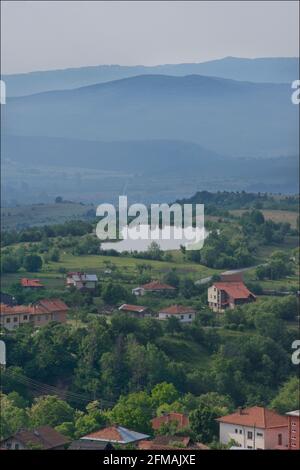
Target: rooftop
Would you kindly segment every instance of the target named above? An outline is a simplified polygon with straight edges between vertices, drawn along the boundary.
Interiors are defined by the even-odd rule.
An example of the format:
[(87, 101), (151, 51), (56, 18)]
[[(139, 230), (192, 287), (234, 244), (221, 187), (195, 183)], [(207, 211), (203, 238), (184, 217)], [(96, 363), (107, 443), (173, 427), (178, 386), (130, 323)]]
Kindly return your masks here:
[(175, 288), (173, 286), (159, 282), (160, 281), (152, 281), (148, 283), (141, 286), (144, 290), (175, 290)]
[(298, 416), (299, 418), (300, 414), (300, 410), (295, 410), (293, 411), (285, 413), (290, 416)]
[(284, 427), (288, 425), (288, 420), (287, 416), (280, 415), (274, 411), (268, 409), (263, 407), (256, 406), (254, 407), (240, 409), (236, 412), (219, 418), (216, 420), (222, 423), (234, 424), (242, 426), (247, 426), (260, 428), (265, 429), (277, 427)]
[(158, 313), (176, 314), (195, 313), (195, 310), (191, 307), (190, 307), (179, 305), (176, 304), (166, 308), (160, 309), (162, 310)]
[(68, 444), (70, 440), (58, 432), (50, 426), (41, 426), (37, 428), (32, 430), (21, 430), (9, 437), (13, 437), (20, 442), (25, 446), (35, 447), (39, 447), (45, 450), (53, 448), (62, 446)]
[(141, 313), (148, 309), (147, 308), (147, 307), (137, 305), (129, 304), (124, 304), (119, 307), (119, 310), (126, 311)]
[(40, 281), (39, 279), (32, 279), (26, 278), (22, 278), (21, 277), (20, 282), (23, 288), (24, 287), (44, 287), (44, 286)]
[(243, 282), (217, 282), (213, 284), (213, 286), (220, 290), (222, 290), (226, 292), (229, 296), (234, 298), (237, 299), (245, 299), (249, 298), (249, 296), (255, 297), (248, 289), (244, 284)]
[(119, 426), (111, 426), (89, 434), (80, 439), (85, 439), (99, 441), (109, 442), (122, 444), (126, 444), (149, 438), (149, 436), (138, 432), (132, 431), (126, 428)]

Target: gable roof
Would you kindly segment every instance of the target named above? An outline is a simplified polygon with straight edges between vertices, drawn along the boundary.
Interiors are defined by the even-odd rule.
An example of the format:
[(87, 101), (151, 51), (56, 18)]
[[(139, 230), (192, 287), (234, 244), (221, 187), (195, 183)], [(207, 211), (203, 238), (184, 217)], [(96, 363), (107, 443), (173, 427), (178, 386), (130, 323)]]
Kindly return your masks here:
[(67, 274), (67, 278), (71, 278), (76, 282), (80, 282), (80, 281), (84, 282), (89, 281), (97, 282), (98, 280), (98, 278), (96, 274), (89, 274), (81, 272), (70, 272)]
[(190, 307), (179, 305), (176, 304), (166, 308), (160, 309), (162, 310), (158, 313), (176, 314), (195, 313), (195, 310), (191, 307)]
[(147, 310), (147, 307), (130, 304), (124, 304), (119, 307), (119, 310), (133, 312), (141, 313)]
[(31, 314), (32, 312), (32, 308), (31, 306), (27, 306), (21, 305), (11, 306), (4, 304), (1, 303), (0, 308), (0, 315), (10, 315), (27, 314)]
[(148, 291), (155, 290), (174, 290), (176, 289), (172, 286), (167, 284), (161, 283), (158, 281), (152, 281), (148, 283), (141, 286), (139, 286), (145, 290), (150, 290)]
[(42, 299), (35, 303), (33, 307), (33, 314), (39, 314), (56, 312), (69, 310), (69, 308), (62, 300), (55, 298), (57, 299)]
[(230, 297), (237, 299), (246, 299), (250, 297), (251, 296), (255, 298), (255, 295), (251, 292), (248, 289), (244, 284), (243, 282), (217, 282), (213, 284), (213, 286), (220, 290), (222, 290), (226, 292)]
[[(70, 440), (58, 432), (50, 426), (41, 426), (31, 430), (20, 430), (10, 437), (15, 439), (22, 443), (25, 446), (36, 446), (40, 447), (45, 450), (61, 446), (68, 444)], [(4, 439), (6, 440), (10, 438)]]
[(32, 279), (26, 278), (22, 278), (21, 277), (20, 282), (23, 288), (24, 287), (44, 287), (44, 286), (40, 281), (39, 279)]
[(273, 411), (263, 407), (256, 406), (253, 407), (241, 409), (234, 413), (219, 418), (216, 420), (222, 423), (234, 424), (242, 426), (246, 426), (255, 427), (259, 428), (266, 429), (277, 427), (288, 427), (288, 420), (287, 416), (283, 416)]
[(120, 426), (110, 426), (82, 437), (81, 439), (86, 439), (100, 441), (110, 442), (122, 444), (125, 444), (149, 438), (149, 436), (141, 433), (136, 432)]

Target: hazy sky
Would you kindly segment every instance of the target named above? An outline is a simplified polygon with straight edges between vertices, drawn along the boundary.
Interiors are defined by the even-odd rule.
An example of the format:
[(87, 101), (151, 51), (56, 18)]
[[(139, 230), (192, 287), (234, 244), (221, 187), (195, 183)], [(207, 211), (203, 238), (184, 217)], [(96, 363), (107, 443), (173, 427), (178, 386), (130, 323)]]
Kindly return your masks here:
[(88, 65), (109, 64), (141, 64), (150, 65), (164, 63), (197, 62), (228, 56), (251, 57), (282, 56), (296, 56), (300, 53), (298, 49), (299, 27), (299, 7), (297, 1), (211, 1), (207, 2), (179, 1), (106, 1), (10, 1), (1, 1), (1, 59), (2, 73), (10, 73)]

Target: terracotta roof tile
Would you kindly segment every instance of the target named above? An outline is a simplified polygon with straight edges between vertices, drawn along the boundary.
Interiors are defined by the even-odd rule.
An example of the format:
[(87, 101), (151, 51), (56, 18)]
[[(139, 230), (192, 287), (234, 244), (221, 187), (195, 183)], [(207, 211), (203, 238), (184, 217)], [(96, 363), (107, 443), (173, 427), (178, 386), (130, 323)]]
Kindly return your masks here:
[(38, 446), (44, 449), (49, 449), (66, 445), (70, 440), (58, 432), (50, 426), (41, 426), (33, 430), (21, 430), (15, 433), (12, 437), (19, 441), (26, 446)]
[(195, 313), (195, 311), (192, 307), (188, 307), (180, 305), (172, 305), (172, 306), (165, 308), (161, 309), (160, 313), (176, 314)]
[(264, 429), (278, 427), (288, 426), (288, 420), (287, 416), (283, 416), (273, 411), (263, 407), (254, 406), (254, 407), (242, 409), (234, 413), (219, 418), (216, 420), (222, 423), (234, 424), (242, 426), (247, 426), (256, 427)]
[(230, 297), (237, 299), (246, 299), (250, 296), (254, 297), (255, 298), (254, 294), (251, 293), (244, 284), (243, 282), (217, 282), (213, 284), (213, 286), (220, 290), (222, 290), (226, 292)]
[(44, 287), (44, 286), (40, 281), (39, 279), (34, 279), (22, 278), (21, 277), (20, 282), (23, 287)]
[(167, 284), (161, 283), (158, 281), (153, 281), (152, 282), (139, 286), (146, 290), (174, 290), (176, 289), (172, 286)]

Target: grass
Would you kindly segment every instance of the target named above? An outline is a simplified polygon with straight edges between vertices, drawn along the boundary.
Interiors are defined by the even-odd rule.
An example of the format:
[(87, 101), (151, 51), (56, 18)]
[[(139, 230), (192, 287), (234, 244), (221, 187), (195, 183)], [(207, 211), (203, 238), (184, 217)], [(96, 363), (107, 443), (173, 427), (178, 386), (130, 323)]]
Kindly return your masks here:
[[(297, 224), (298, 211), (294, 211), (276, 210), (270, 210), (264, 209), (260, 211), (263, 213), (263, 214), (266, 220), (271, 220), (277, 223), (281, 222), (284, 223), (286, 222), (290, 224), (292, 228), (296, 228)], [(242, 210), (238, 209), (240, 210), (231, 210), (230, 213), (236, 216), (241, 216), (247, 210)]]
[(69, 203), (52, 204), (43, 204), (23, 205), (19, 207), (5, 208), (1, 208), (1, 218), (2, 230), (9, 230), (32, 226), (36, 226), (54, 223), (63, 223), (70, 220), (79, 219), (83, 219), (87, 217), (87, 212), (95, 208), (91, 205), (85, 205), (77, 203)]

